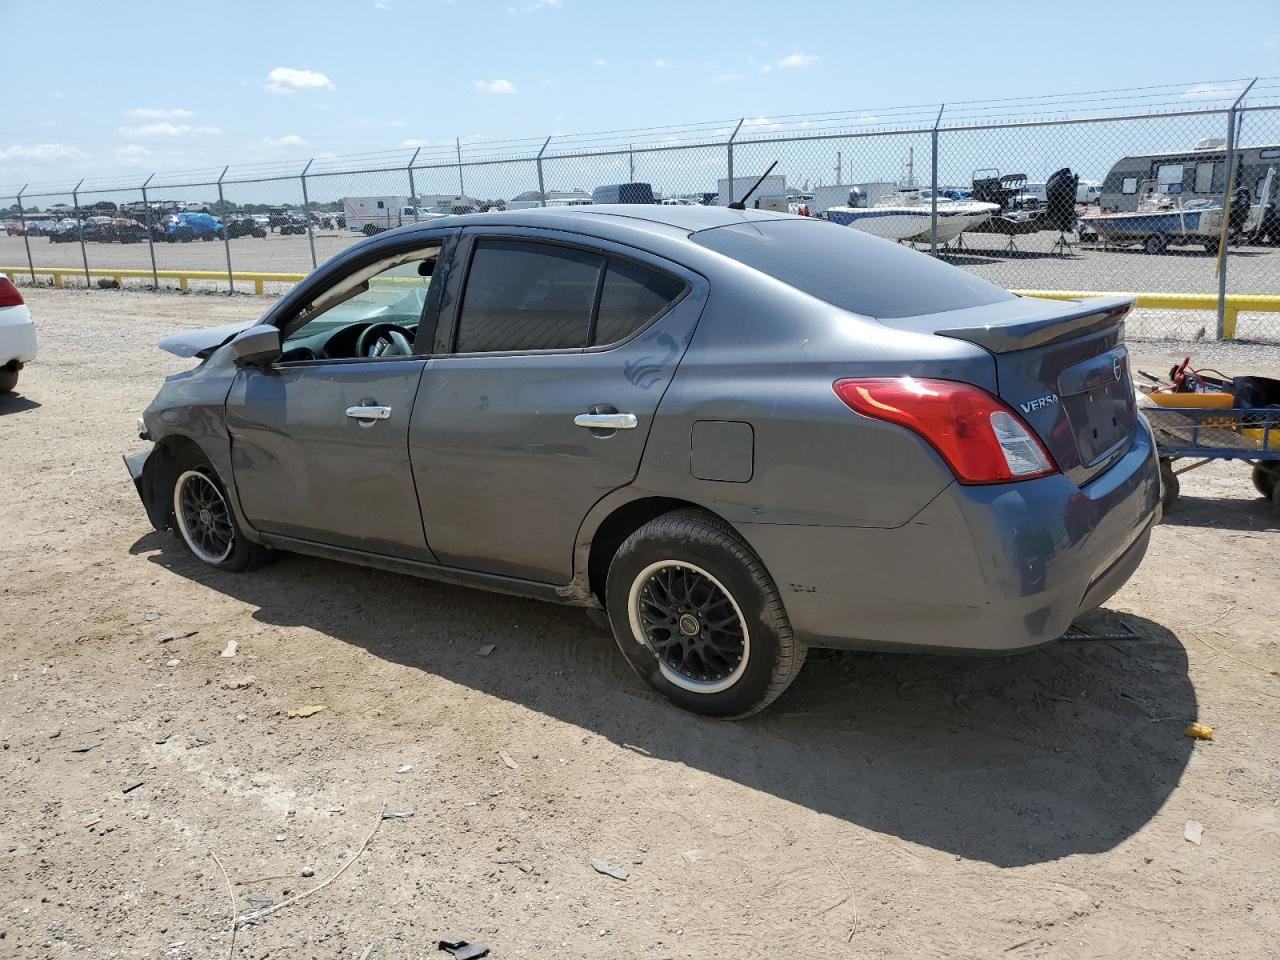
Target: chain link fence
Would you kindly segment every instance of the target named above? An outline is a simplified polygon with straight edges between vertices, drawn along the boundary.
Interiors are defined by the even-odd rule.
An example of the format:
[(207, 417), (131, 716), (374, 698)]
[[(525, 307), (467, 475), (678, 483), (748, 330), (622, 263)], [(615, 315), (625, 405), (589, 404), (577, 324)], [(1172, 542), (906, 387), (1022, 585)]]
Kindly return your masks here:
[(913, 246), (1013, 290), (1053, 293), (1118, 292), (1145, 294), (1128, 330), (1133, 337), (1226, 337), (1280, 341), (1280, 284), (1280, 80), (1267, 78), (1094, 93), (733, 120), (533, 139), (407, 144), (392, 151), (21, 188), (0, 196), (0, 271), (29, 281), (273, 292), (370, 234), (451, 214), (602, 202), (728, 204), (757, 186), (747, 205), (816, 216)]

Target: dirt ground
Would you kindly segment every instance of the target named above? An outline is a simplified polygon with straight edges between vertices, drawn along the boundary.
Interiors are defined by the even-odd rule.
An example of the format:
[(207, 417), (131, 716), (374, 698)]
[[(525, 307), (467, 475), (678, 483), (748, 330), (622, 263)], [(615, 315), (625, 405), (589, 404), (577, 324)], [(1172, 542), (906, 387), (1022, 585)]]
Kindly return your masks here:
[[(399, 958), (435, 956), (438, 939), (484, 940), (495, 957), (735, 957), (1268, 958), (1280, 942), (1280, 664), (1279, 517), (1254, 493), (1245, 467), (1218, 464), (1185, 476), (1182, 495), (1134, 579), (1083, 627), (1137, 638), (1065, 643), (1006, 660), (816, 653), (790, 691), (763, 717), (732, 725), (683, 715), (645, 691), (610, 641), (579, 612), (292, 556), (246, 576), (210, 573), (147, 523), (119, 456), (140, 447), (133, 425), (165, 375), (189, 365), (151, 348), (162, 334), (257, 315), (265, 303), (255, 297), (27, 290), (41, 332), (41, 358), (23, 373), (19, 394), (0, 401), (0, 956), (225, 958), (233, 908), (240, 915), (313, 889), (355, 860), (325, 888), (236, 930), (236, 958)], [(1135, 343), (1136, 367), (1167, 368), (1182, 346)], [(1276, 355), (1231, 347), (1213, 357), (1241, 373)], [(1191, 720), (1216, 728), (1212, 743), (1183, 735)], [(626, 868), (625, 882), (594, 871), (593, 858)], [(1204, 825), (1199, 846), (1183, 838), (1187, 820)]]

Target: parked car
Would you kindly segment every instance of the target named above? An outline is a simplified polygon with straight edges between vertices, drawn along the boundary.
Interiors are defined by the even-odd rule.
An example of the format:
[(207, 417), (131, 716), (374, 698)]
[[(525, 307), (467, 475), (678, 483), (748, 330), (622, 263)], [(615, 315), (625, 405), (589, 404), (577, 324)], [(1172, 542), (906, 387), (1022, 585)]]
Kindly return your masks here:
[(281, 236), (290, 235), (301, 235), (307, 233), (308, 225), (308, 218), (302, 214), (290, 212), (286, 214), (279, 224), (279, 232)]
[(143, 225), (134, 220), (123, 218), (93, 218), (99, 222), (86, 224), (83, 231), (85, 241), (133, 243), (146, 241), (148, 232)]
[(77, 242), (81, 239), (82, 227), (75, 219), (65, 218), (59, 220), (45, 232), (50, 242), (56, 243), (69, 242)]
[(184, 212), (165, 218), (166, 224), (164, 238), (166, 242), (190, 242), (194, 240), (213, 241), (224, 237), (223, 224), (210, 214), (195, 212)]
[(16, 387), (20, 372), (26, 363), (33, 361), (37, 354), (37, 340), (35, 327), (29, 311), (20, 292), (7, 277), (0, 275), (0, 394), (12, 392)]
[(228, 237), (233, 238), (248, 236), (260, 238), (265, 238), (268, 230), (254, 218), (249, 216), (227, 217), (225, 227)]
[(625, 658), (642, 678), (678, 705), (708, 715), (738, 717), (763, 709), (795, 678), (809, 646), (1007, 652), (1055, 641), (1079, 614), (1104, 602), (1137, 568), (1159, 514), (1159, 474), (1152, 434), (1137, 412), (1122, 332), (1132, 297), (1058, 301), (1023, 298), (919, 252), (820, 220), (748, 210), (656, 205), (638, 219), (633, 207), (595, 206), (456, 216), (359, 241), (311, 273), (253, 324), (180, 334), (160, 344), (201, 364), (167, 381), (144, 414), (142, 436), (154, 445), (126, 459), (152, 524), (176, 530), (196, 559), (221, 570), (244, 571), (277, 550), (301, 552), (602, 610)]

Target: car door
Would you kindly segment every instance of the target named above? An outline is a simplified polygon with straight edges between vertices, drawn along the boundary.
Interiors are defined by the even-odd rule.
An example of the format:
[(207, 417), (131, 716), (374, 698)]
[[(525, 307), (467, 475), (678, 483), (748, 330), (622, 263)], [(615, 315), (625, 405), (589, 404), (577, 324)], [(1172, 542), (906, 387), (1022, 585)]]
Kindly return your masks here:
[[(279, 320), (284, 338), (282, 358), (267, 369), (242, 369), (235, 378), (226, 403), (234, 480), (245, 515), (256, 528), (268, 533), (403, 558), (430, 561), (408, 455), (408, 433), (414, 397), (427, 360), (425, 352), (414, 345), (420, 322), (431, 328), (423, 343), (433, 341), (435, 301), (423, 265), (441, 257), (441, 239), (414, 249), (393, 251), (386, 259), (337, 276), (309, 302), (310, 312)], [(373, 322), (387, 335), (370, 337), (357, 351), (357, 338)], [(399, 331), (411, 353), (397, 355), (395, 333)]]
[(423, 377), (410, 427), (410, 445), (429, 546), (441, 562), (468, 569), (551, 583), (566, 583), (571, 576), (573, 544), (582, 520), (596, 500), (634, 478), (656, 409), (684, 353), (706, 299), (707, 281), (689, 270), (628, 247), (554, 231), (495, 227), (466, 230), (456, 260), (467, 268), (452, 270), (436, 353)]

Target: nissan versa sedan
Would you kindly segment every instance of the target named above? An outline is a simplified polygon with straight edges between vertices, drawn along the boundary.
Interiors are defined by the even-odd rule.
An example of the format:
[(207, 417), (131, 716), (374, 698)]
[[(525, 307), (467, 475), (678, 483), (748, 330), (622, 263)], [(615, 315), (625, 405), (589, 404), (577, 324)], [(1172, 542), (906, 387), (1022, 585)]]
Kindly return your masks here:
[(793, 681), (809, 647), (1006, 653), (1054, 641), (1080, 613), (1104, 602), (1140, 564), (1160, 507), (1153, 437), (1137, 411), (1122, 332), (1130, 298), (1051, 301), (1019, 297), (930, 257), (845, 227), (792, 215), (697, 206), (599, 205), (451, 217), (390, 231), (358, 244), (318, 268), (253, 324), (174, 336), (160, 345), (200, 365), (168, 378), (140, 424), (150, 449), (125, 458), (153, 526), (176, 531), (195, 558), (213, 567), (243, 572), (276, 551), (298, 552), (602, 610), (628, 663), (656, 690), (686, 710), (727, 718), (761, 711)]

